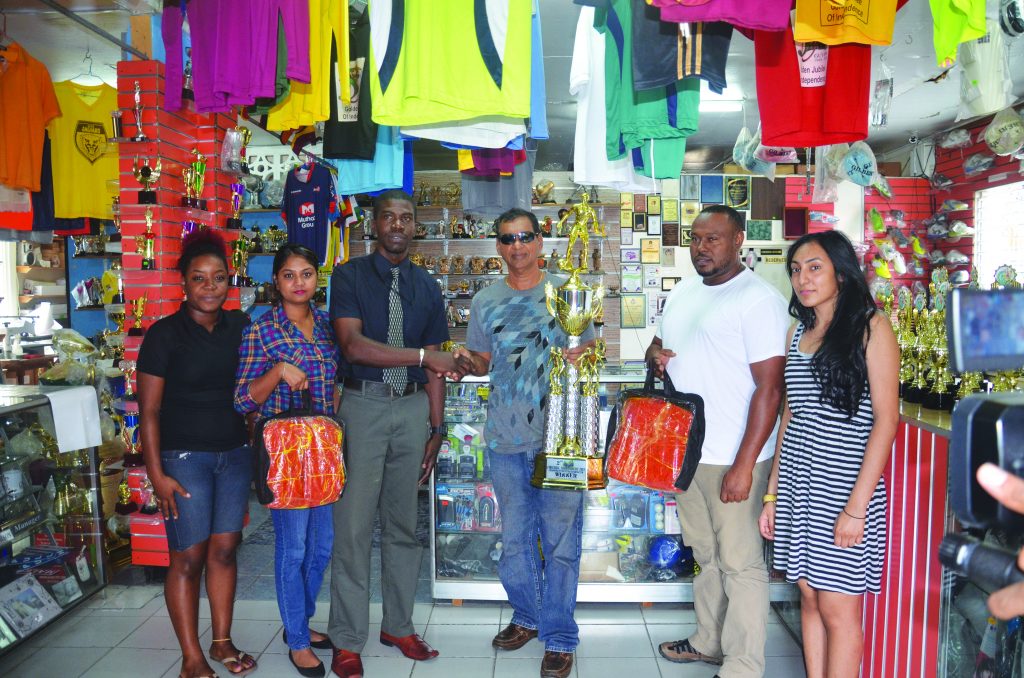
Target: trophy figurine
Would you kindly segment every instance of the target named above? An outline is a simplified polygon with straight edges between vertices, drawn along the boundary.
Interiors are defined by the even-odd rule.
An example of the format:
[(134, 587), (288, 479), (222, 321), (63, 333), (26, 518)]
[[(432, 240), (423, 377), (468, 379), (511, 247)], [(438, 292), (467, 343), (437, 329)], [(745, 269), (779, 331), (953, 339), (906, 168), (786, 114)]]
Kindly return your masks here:
[(194, 102), (195, 96), (193, 86), (193, 79), (191, 55), (191, 48), (186, 48), (186, 59), (183, 71), (183, 80), (181, 98), (183, 102)]
[(182, 175), (186, 194), (182, 201), (182, 206), (205, 210), (206, 206), (205, 200), (200, 198), (205, 182), (206, 160), (197, 148), (191, 152), (196, 158), (190, 165), (183, 170)]
[[(118, 367), (124, 375), (124, 391), (123, 400), (130, 402), (136, 400), (133, 383), (136, 370), (136, 361), (130, 360), (123, 360), (119, 362)], [(126, 420), (124, 428), (128, 428), (128, 423)], [(124, 429), (121, 433), (124, 434)]]
[(112, 200), (112, 219), (114, 227), (114, 233), (110, 235), (109, 240), (112, 242), (120, 242), (122, 238), (121, 227), (121, 221), (120, 196), (114, 196)]
[(142, 122), (142, 118), (143, 108), (140, 83), (136, 80), (134, 83), (134, 109), (137, 132), (136, 136), (132, 138), (132, 141), (139, 142), (144, 142), (148, 140), (143, 131)]
[(128, 331), (128, 336), (143, 336), (145, 331), (142, 325), (142, 321), (147, 303), (147, 295), (143, 295), (134, 301), (132, 315), (132, 326)]
[(135, 156), (133, 163), (133, 174), (137, 181), (142, 185), (142, 189), (138, 194), (138, 204), (156, 204), (157, 195), (153, 188), (161, 175), (162, 171), (162, 160), (158, 158), (154, 166), (150, 167), (148, 158), (140, 166), (138, 156)]
[[(574, 217), (573, 223), (568, 232), (568, 242), (565, 256), (559, 260), (559, 268), (564, 271), (576, 271), (587, 274), (588, 270), (585, 254), (589, 244), (589, 231), (592, 227), (593, 235), (603, 237), (607, 234), (605, 229), (599, 222), (595, 210), (590, 206), (588, 193), (584, 191), (581, 197), (581, 202), (572, 206), (558, 222), (555, 232), (561, 234), (567, 221), (570, 216)], [(579, 239), (583, 241), (583, 255), (580, 259), (579, 268), (573, 267), (571, 258), (574, 246)]]
[(231, 229), (242, 229), (242, 222), (240, 218), (240, 213), (245, 193), (245, 185), (240, 182), (233, 182), (230, 184), (231, 192), (231, 198), (232, 216), (226, 220), (226, 228)]
[(553, 193), (555, 186), (554, 182), (550, 180), (546, 180), (537, 184), (534, 189), (537, 199), (540, 204), (553, 204), (556, 202), (553, 196)]
[[(123, 416), (121, 438), (126, 450), (123, 460), (123, 467), (138, 467), (144, 465), (141, 447), (140, 433), (138, 429), (139, 423), (139, 412), (126, 412)], [(128, 393), (129, 375), (126, 374), (126, 391), (125, 400), (129, 399)], [(125, 363), (134, 361), (121, 361)], [(132, 370), (134, 374), (134, 364)], [(131, 397), (134, 399), (134, 393)]]
[(230, 278), (230, 284), (235, 287), (241, 287), (250, 285), (250, 281), (247, 275), (247, 268), (249, 248), (249, 240), (244, 237), (240, 237), (232, 242), (232, 265), (234, 272)]
[(153, 270), (155, 267), (155, 235), (152, 230), (153, 224), (153, 216), (151, 208), (147, 208), (145, 216), (146, 222), (146, 232), (141, 235), (135, 236), (136, 248), (136, 252), (141, 255), (141, 270)]
[[(538, 488), (584, 490), (589, 487), (590, 456), (596, 456), (598, 431), (597, 420), (597, 375), (604, 360), (604, 348), (595, 344), (574, 364), (567, 360), (562, 349), (554, 347), (551, 353), (550, 393), (545, 417), (544, 450), (537, 455), (531, 484)], [(602, 310), (603, 287), (586, 285), (579, 276), (586, 271), (586, 257), (582, 259), (580, 266), (572, 266), (572, 243), (559, 265), (570, 274), (568, 280), (556, 289), (549, 283), (544, 286), (548, 312), (556, 319), (568, 336), (568, 349), (579, 348), (582, 335)], [(578, 216), (573, 228), (586, 253), (589, 243), (588, 226), (591, 220), (585, 211), (573, 211)], [(602, 230), (594, 217), (593, 226), (596, 233)]]
[(240, 160), (240, 168), (243, 175), (249, 173), (249, 167), (246, 160), (247, 154), (247, 147), (251, 140), (252, 136), (252, 132), (248, 127), (239, 126), (235, 128), (241, 136), (242, 142), (239, 154)]

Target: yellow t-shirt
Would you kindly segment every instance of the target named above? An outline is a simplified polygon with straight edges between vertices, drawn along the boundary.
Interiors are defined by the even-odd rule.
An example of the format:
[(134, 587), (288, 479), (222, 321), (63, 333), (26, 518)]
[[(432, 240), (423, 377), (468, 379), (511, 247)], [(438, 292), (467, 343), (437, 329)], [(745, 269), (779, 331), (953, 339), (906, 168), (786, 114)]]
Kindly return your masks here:
[(896, 0), (846, 0), (842, 4), (828, 0), (797, 0), (794, 37), (797, 42), (819, 42), (829, 45), (852, 43), (879, 45), (891, 44), (897, 6)]
[(941, 67), (949, 67), (956, 61), (958, 44), (983, 37), (986, 33), (985, 18), (985, 0), (929, 0), (934, 23), (933, 38), (937, 64)]
[(112, 219), (112, 197), (118, 193), (118, 156), (116, 144), (108, 144), (107, 139), (112, 136), (111, 114), (117, 107), (117, 93), (113, 87), (106, 85), (83, 85), (68, 81), (55, 83), (54, 88), (62, 114), (51, 121), (49, 128), (51, 143), (55, 216), (59, 218), (87, 218)]
[[(289, 93), (268, 112), (267, 129), (274, 131), (295, 129), (327, 120), (330, 115), (331, 40), (335, 39), (338, 54), (349, 54), (349, 17), (347, 0), (309, 0), (310, 36), (309, 47), (311, 70), (311, 83), (298, 83), (292, 79)], [(342, 96), (343, 103), (348, 103), (349, 91), (343, 87)]]
[(372, 0), (369, 6), (371, 26), (370, 79), (373, 121), (381, 125), (399, 126), (430, 125), (488, 116), (500, 116), (522, 120), (530, 116), (531, 32), (532, 0), (490, 0), (478, 3), (471, 0), (448, 0), (429, 2), (425, 0)]

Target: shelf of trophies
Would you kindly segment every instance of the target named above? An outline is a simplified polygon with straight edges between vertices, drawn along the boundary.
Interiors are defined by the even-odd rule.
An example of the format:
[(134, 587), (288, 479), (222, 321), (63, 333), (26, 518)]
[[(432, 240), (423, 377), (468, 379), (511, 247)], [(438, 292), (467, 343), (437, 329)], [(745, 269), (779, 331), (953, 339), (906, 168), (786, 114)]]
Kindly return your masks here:
[(37, 387), (1, 386), (0, 391), (0, 509), (0, 631), (0, 655), (5, 654), (57, 618), (79, 605), (106, 584), (100, 490), (96, 448), (61, 452), (53, 420), (63, 413), (55, 412), (49, 398)]
[[(1003, 392), (1019, 390), (1024, 386), (1024, 369), (990, 373), (968, 372), (956, 377), (950, 370), (946, 330), (945, 307), (946, 297), (951, 287), (949, 272), (944, 268), (934, 268), (926, 290), (921, 284), (913, 287), (900, 286), (884, 300), (885, 309), (890, 318), (894, 318), (894, 329), (900, 350), (900, 396), (904, 403), (916, 404), (926, 409), (951, 412), (959, 400), (973, 393), (984, 392)], [(991, 289), (999, 289), (1019, 287), (1016, 271), (1009, 265), (998, 268)], [(978, 280), (970, 279), (969, 286), (979, 288)]]
[(18, 242), (18, 263), (15, 267), (18, 284), (18, 304), (22, 311), (30, 311), (35, 309), (37, 303), (47, 302), (51, 303), (53, 316), (64, 322), (67, 316), (66, 296), (67, 292), (67, 280), (66, 260), (63, 239), (58, 238), (48, 245), (41, 245), (29, 242)]

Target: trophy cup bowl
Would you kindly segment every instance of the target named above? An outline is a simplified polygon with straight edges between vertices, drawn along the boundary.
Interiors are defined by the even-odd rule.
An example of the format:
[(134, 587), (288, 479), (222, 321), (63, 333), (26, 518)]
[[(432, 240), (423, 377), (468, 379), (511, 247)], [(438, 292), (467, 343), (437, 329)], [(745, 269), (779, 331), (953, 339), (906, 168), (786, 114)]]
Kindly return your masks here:
[(158, 180), (162, 173), (162, 159), (158, 159), (155, 165), (151, 167), (147, 158), (141, 165), (138, 156), (135, 156), (132, 167), (134, 176), (143, 188), (138, 193), (138, 204), (147, 204), (151, 205), (157, 203), (157, 196), (153, 188)]
[(242, 222), (240, 218), (240, 214), (246, 190), (244, 184), (240, 182), (234, 182), (230, 184), (231, 194), (232, 216), (226, 220), (225, 227), (229, 229), (238, 230), (242, 229)]
[(145, 312), (145, 308), (148, 298), (144, 295), (136, 299), (133, 305), (133, 326), (128, 332), (128, 336), (143, 336), (145, 331), (142, 325), (142, 320)]

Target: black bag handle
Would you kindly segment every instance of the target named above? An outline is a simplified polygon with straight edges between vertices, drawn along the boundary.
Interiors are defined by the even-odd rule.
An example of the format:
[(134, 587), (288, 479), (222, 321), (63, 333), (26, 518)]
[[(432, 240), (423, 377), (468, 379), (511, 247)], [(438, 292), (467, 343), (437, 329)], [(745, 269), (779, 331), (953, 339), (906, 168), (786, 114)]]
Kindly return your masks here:
[[(647, 372), (644, 385), (644, 390), (649, 392), (656, 393), (658, 392), (654, 385), (655, 379), (655, 362), (654, 359), (647, 361)], [(663, 390), (665, 394), (672, 395), (677, 392), (666, 369), (661, 377), (663, 385)]]

